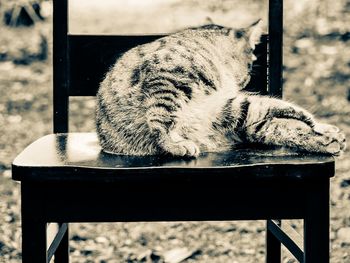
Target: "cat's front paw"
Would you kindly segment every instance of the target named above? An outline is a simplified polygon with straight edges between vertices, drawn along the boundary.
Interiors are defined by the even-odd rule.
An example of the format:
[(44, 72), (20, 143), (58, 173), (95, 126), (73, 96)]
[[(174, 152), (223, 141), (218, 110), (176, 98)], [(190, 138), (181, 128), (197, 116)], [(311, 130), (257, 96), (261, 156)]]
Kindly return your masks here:
[(318, 151), (331, 154), (334, 155), (338, 155), (346, 149), (346, 141), (344, 133), (343, 133), (335, 126), (327, 124), (319, 123), (317, 123), (314, 127), (313, 129), (319, 138)]
[(196, 157), (198, 156), (200, 152), (199, 148), (193, 141), (189, 140), (184, 140), (175, 143), (175, 142), (168, 145), (167, 144), (166, 151), (166, 152), (174, 156), (178, 156), (182, 157), (183, 156), (192, 157)]

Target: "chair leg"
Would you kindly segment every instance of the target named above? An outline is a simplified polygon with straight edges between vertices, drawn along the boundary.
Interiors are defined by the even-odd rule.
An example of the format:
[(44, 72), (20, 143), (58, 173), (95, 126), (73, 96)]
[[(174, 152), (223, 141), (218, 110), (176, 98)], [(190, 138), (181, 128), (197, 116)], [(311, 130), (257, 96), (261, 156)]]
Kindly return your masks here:
[(40, 222), (24, 218), (22, 220), (22, 263), (34, 263), (32, 262), (41, 263), (47, 263), (46, 242), (46, 222)]
[(327, 182), (321, 183), (312, 187), (308, 195), (306, 207), (306, 217), (304, 221), (304, 263), (329, 263), (329, 251), (330, 247), (329, 230), (329, 184), (329, 179)]
[(59, 245), (56, 250), (55, 255), (55, 263), (69, 263), (69, 229), (68, 227)]
[(266, 263), (280, 263), (281, 261), (281, 244), (280, 242), (273, 234), (268, 228), (267, 223), (266, 226)]
[(44, 219), (40, 197), (40, 193), (31, 185), (22, 182), (21, 189), (21, 207), (22, 229), (22, 263), (47, 263), (47, 224)]
[(41, 263), (47, 263), (47, 236), (46, 229), (47, 231), (47, 226), (46, 222), (39, 220), (34, 219), (26, 212), (30, 208), (22, 209), (22, 263), (34, 263), (32, 262)]

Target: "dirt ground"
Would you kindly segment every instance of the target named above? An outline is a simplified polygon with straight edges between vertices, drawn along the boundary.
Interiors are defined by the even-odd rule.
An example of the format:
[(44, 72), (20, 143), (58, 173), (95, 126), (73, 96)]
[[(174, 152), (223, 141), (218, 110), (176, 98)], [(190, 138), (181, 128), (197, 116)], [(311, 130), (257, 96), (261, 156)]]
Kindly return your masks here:
[[(45, 60), (45, 45), (51, 46), (51, 4), (45, 1), (43, 11), (48, 16), (44, 22), (37, 23), (35, 27), (14, 29), (0, 25), (0, 249), (0, 262), (21, 262), (20, 199), (20, 185), (11, 180), (10, 165), (15, 156), (32, 141), (52, 131), (52, 66), (51, 53)], [(284, 98), (311, 110), (321, 121), (337, 125), (350, 137), (350, 0), (285, 0), (284, 61)], [(178, 255), (188, 254), (188, 259), (182, 262), (264, 262), (264, 221), (249, 222), (236, 222), (147, 223), (83, 224), (71, 224), (71, 262), (159, 262), (171, 252)], [(242, 26), (250, 24), (259, 18), (267, 19), (267, 1), (253, 0), (242, 1), (234, 0), (198, 0), (138, 1), (102, 0), (72, 0), (70, 7), (70, 32), (98, 34), (157, 33), (171, 32), (190, 26), (213, 22), (229, 26)], [(331, 194), (331, 263), (350, 262), (350, 153), (348, 149), (336, 162), (336, 177), (332, 179)], [(94, 99), (73, 98), (70, 104), (70, 131), (94, 131)], [(283, 250), (283, 262), (296, 262)], [(300, 221), (291, 221), (300, 232)]]

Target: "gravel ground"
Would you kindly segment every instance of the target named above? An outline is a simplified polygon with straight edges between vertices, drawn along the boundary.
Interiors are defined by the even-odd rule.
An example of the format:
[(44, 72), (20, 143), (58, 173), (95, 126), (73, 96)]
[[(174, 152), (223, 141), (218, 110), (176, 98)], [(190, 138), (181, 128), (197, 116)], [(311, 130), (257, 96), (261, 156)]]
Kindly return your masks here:
[[(52, 96), (51, 87), (52, 67), (51, 58), (42, 61), (43, 39), (51, 46), (51, 18), (47, 17), (46, 21), (28, 29), (10, 29), (0, 25), (0, 224), (0, 262), (20, 262), (21, 257), (20, 206), (20, 185), (11, 180), (10, 164), (14, 157), (27, 145), (35, 139), (52, 131)], [(350, 80), (350, 54), (349, 43), (350, 33), (349, 0), (285, 0), (284, 79), (284, 97), (314, 112), (320, 120), (339, 126), (350, 137)], [(188, 255), (187, 262), (264, 262), (264, 221), (238, 222), (147, 223), (83, 224), (71, 224), (71, 262), (163, 262), (159, 259), (178, 255)], [(246, 25), (261, 17), (266, 19), (266, 1), (251, 0), (245, 1), (232, 0), (220, 1), (208, 0), (130, 1), (104, 0), (104, 6), (93, 0), (72, 0), (70, 31), (76, 33), (150, 33), (171, 32), (182, 28), (212, 21), (227, 25)], [(336, 177), (332, 179), (331, 194), (331, 263), (350, 262), (350, 154), (348, 150), (336, 161)], [(71, 131), (94, 131), (94, 99), (73, 98), (71, 104)], [(295, 262), (287, 252), (283, 251), (283, 262)], [(292, 225), (300, 230), (302, 225), (299, 221), (291, 221)], [(50, 5), (45, 4), (45, 12), (50, 13)]]

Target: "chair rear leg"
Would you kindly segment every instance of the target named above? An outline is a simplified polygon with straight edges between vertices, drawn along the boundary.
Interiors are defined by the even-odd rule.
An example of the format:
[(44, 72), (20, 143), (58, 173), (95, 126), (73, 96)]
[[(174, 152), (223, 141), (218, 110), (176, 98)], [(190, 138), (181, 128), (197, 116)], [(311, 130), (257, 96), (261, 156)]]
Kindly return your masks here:
[(268, 227), (268, 223), (266, 221), (266, 263), (280, 263), (281, 261), (281, 244), (280, 242), (269, 229)]
[(69, 263), (69, 229), (67, 226), (67, 229), (63, 237), (62, 238), (60, 243), (55, 252), (55, 259), (54, 257), (55, 263)]

